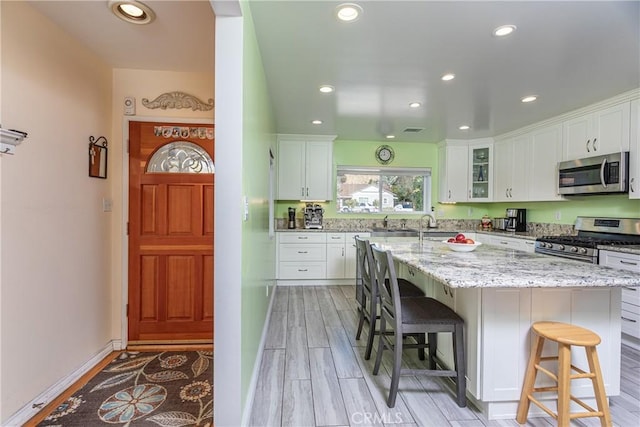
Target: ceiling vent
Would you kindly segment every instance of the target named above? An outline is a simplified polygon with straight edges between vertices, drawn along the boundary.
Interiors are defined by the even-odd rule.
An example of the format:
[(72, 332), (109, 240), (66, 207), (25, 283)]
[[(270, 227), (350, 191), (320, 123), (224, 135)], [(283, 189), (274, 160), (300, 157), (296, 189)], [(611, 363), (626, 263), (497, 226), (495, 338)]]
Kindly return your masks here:
[(418, 133), (423, 131), (424, 129), (425, 128), (413, 127), (408, 127), (410, 128), (405, 128), (403, 131), (403, 133)]

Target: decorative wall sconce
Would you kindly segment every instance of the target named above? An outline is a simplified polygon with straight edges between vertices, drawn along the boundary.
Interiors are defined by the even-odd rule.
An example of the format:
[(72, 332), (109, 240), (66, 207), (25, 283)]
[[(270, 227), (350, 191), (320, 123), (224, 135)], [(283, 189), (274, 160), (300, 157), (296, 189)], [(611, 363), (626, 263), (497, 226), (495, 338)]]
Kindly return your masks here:
[(20, 131), (0, 128), (0, 154), (14, 154), (15, 146), (20, 144), (27, 136), (27, 133)]
[(93, 177), (105, 179), (107, 178), (107, 156), (108, 152), (107, 145), (108, 144), (107, 139), (103, 136), (101, 136), (96, 139), (91, 135), (89, 138), (89, 177)]

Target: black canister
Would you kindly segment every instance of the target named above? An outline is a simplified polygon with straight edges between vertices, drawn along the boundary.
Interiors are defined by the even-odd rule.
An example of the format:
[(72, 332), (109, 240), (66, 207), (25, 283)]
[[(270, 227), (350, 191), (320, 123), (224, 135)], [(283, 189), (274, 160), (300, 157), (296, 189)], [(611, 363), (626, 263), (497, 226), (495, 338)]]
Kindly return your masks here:
[(289, 207), (288, 210), (288, 229), (295, 229), (296, 227), (295, 214), (296, 209), (291, 207)]

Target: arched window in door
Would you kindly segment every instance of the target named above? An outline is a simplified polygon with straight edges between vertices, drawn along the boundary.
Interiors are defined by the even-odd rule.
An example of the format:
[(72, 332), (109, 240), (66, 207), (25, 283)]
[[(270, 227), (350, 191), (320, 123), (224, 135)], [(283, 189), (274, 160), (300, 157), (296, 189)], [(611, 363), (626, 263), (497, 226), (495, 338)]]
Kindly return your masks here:
[(146, 173), (184, 173), (211, 174), (215, 172), (214, 162), (206, 151), (201, 147), (196, 144), (185, 141), (175, 141), (167, 144), (159, 148), (153, 155), (148, 163)]

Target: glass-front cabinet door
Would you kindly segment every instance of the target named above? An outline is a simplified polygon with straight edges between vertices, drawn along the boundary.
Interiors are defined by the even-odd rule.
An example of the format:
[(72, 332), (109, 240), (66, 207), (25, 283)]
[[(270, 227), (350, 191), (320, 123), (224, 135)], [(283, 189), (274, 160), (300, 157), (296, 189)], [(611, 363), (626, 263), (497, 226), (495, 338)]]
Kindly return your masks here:
[(469, 150), (470, 158), (470, 163), (471, 181), (468, 194), (469, 200), (478, 201), (490, 201), (492, 198), (492, 179), (493, 175), (492, 152), (492, 145), (471, 145)]

